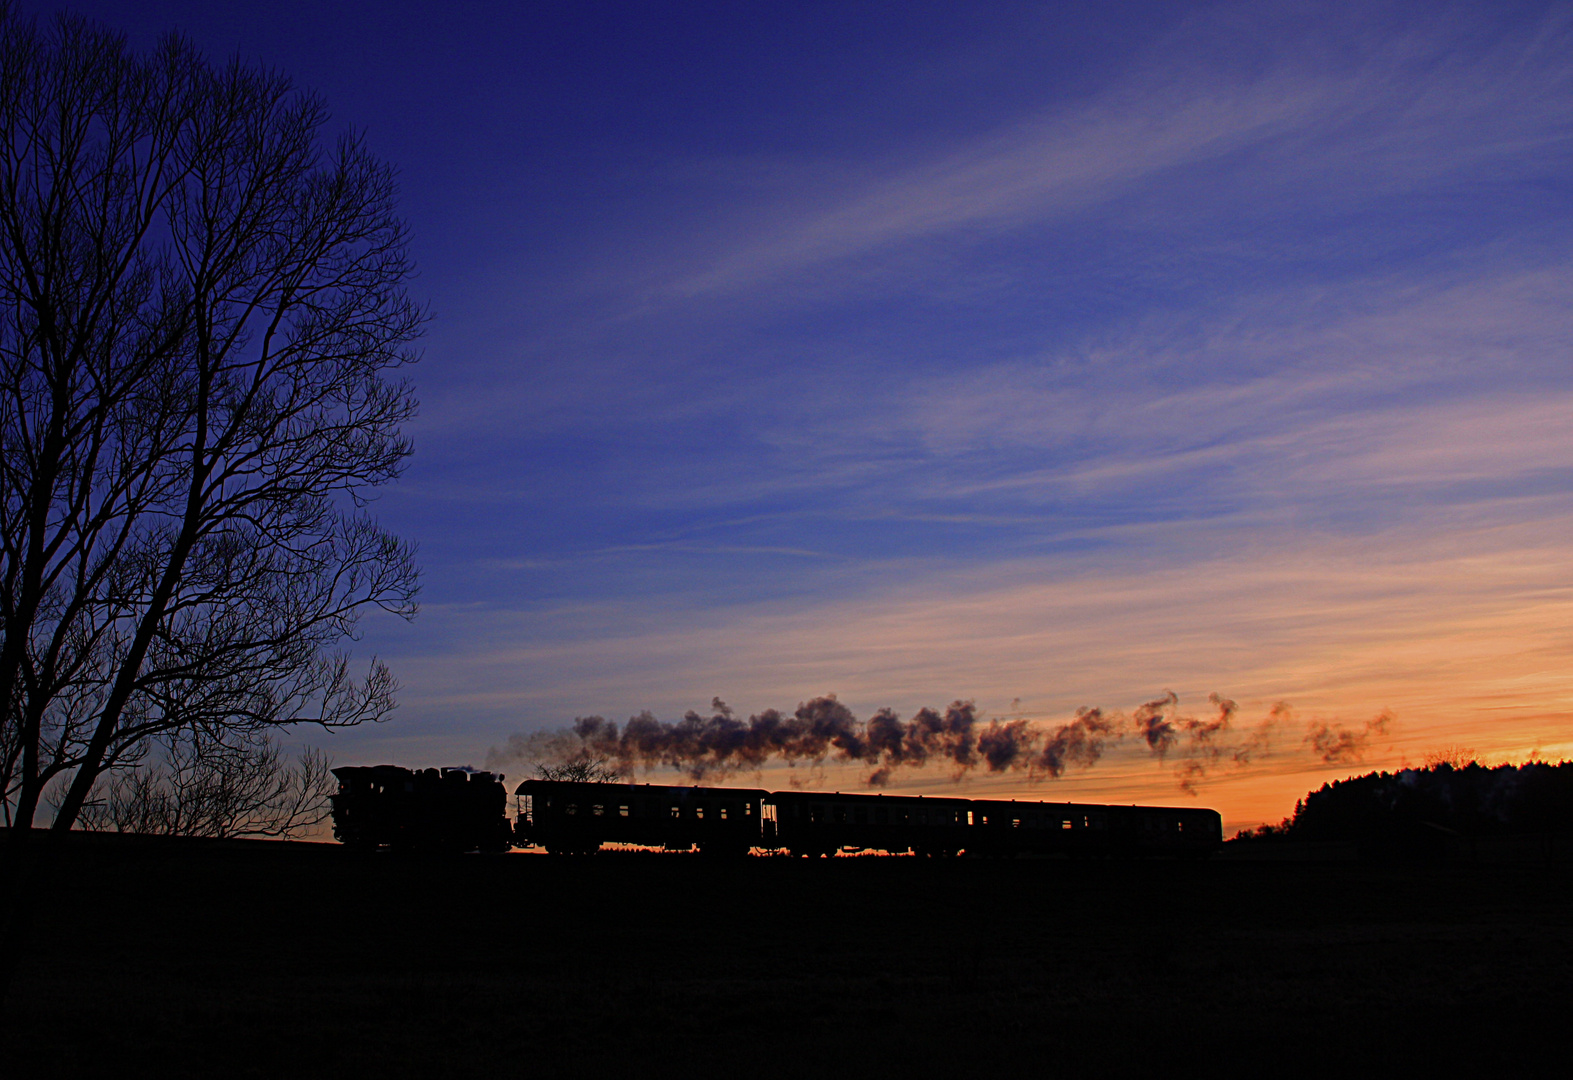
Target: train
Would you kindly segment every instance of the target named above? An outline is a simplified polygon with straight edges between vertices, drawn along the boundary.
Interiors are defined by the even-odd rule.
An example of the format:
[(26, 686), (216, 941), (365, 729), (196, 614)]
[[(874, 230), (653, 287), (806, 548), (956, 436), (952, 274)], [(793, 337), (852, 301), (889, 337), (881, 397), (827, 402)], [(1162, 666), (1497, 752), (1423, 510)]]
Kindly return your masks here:
[(555, 855), (584, 855), (617, 845), (735, 857), (761, 852), (806, 857), (865, 852), (933, 857), (1124, 856), (1208, 856), (1222, 845), (1222, 820), (1216, 811), (1204, 808), (1043, 802), (900, 795), (526, 779), (515, 788), (514, 821), (508, 821), (504, 776), (463, 770), (412, 770), (387, 765), (333, 769), (340, 786), (331, 803), (335, 838), (352, 847), (502, 852), (512, 847), (541, 849)]
[(346, 846), (369, 850), (383, 848), (402, 850), (505, 852), (513, 846), (513, 833), (507, 817), (507, 795), (502, 776), (460, 769), (411, 769), (390, 765), (340, 767), (331, 770), (339, 785), (330, 800), (334, 837)]

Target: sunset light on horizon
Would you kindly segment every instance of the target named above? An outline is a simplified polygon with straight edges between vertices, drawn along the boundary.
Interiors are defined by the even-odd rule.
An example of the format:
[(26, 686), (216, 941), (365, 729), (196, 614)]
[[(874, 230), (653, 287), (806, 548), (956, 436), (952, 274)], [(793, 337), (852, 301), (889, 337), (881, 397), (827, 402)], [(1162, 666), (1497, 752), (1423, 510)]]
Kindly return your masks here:
[[(401, 686), (391, 721), (328, 733), (298, 725), (290, 735), (348, 765), (473, 766), (526, 777), (522, 744), (586, 717), (749, 717), (831, 695), (857, 719), (972, 703), (977, 734), (1013, 723), (1034, 752), (1091, 708), (1109, 723), (1096, 748), (1046, 768), (933, 759), (876, 776), (887, 792), (1217, 808), (1228, 832), (1281, 819), (1323, 782), (1461, 753), (1490, 764), (1573, 759), (1573, 11), (1563, 4), (1067, 3), (764, 5), (237, 4), (25, 1), (23, 14), (75, 10), (145, 49), (174, 29), (214, 61), (234, 56), (284, 72), (398, 170), (398, 206), (418, 269), (409, 290), (432, 314), (412, 376), (421, 405), (409, 469), (372, 503), (380, 524), (419, 547), (420, 614), (367, 617), (353, 656), (386, 660)], [(643, 772), (635, 780), (875, 790), (874, 755)]]

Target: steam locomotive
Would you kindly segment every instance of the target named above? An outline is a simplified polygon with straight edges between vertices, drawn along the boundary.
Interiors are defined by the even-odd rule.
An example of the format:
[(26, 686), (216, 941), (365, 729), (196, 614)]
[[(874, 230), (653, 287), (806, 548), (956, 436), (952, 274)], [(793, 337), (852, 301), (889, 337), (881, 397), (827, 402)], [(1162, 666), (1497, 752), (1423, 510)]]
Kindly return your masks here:
[(462, 850), (505, 850), (510, 846), (543, 848), (552, 854), (589, 854), (611, 843), (736, 857), (758, 850), (810, 857), (864, 851), (926, 856), (1139, 855), (1206, 856), (1222, 845), (1221, 817), (1210, 809), (1039, 802), (664, 785), (527, 780), (516, 787), (516, 821), (509, 827), (502, 776), (453, 770), (413, 772), (393, 765), (334, 769), (341, 786), (332, 803), (335, 838), (354, 846)]
[(457, 769), (412, 770), (391, 765), (342, 767), (331, 770), (338, 782), (338, 790), (330, 799), (335, 838), (348, 846), (366, 849), (385, 847), (404, 850), (505, 851), (511, 847), (512, 833), (506, 816), (507, 798), (501, 775)]

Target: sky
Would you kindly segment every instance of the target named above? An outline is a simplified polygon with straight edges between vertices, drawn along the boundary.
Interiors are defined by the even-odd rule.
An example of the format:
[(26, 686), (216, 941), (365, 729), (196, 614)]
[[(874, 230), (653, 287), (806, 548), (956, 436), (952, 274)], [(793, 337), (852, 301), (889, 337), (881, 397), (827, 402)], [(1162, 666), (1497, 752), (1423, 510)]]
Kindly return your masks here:
[[(110, 0), (70, 6), (145, 46), (176, 29), (216, 60), (236, 55), (283, 71), (398, 169), (419, 297), (430, 306), (410, 469), (374, 505), (380, 521), (418, 545), (424, 585), (417, 619), (367, 618), (355, 655), (388, 660), (403, 686), (394, 720), (310, 739), (342, 764), (507, 765), (510, 737), (557, 730), (581, 716), (709, 714), (717, 696), (741, 716), (834, 694), (858, 716), (972, 701), (982, 717), (1054, 730), (1090, 706), (1126, 719), (1171, 691), (1170, 722), (1216, 717), (1210, 694), (1237, 702), (1226, 750), (1180, 739), (1162, 758), (1133, 730), (1057, 778), (1014, 771), (903, 770), (886, 790), (1218, 807), (1229, 827), (1277, 820), (1322, 782), (1465, 747), (1487, 762), (1573, 757), (1573, 10), (1562, 4), (1070, 3), (202, 3)], [(866, 771), (828, 760), (731, 780), (866, 787)]]

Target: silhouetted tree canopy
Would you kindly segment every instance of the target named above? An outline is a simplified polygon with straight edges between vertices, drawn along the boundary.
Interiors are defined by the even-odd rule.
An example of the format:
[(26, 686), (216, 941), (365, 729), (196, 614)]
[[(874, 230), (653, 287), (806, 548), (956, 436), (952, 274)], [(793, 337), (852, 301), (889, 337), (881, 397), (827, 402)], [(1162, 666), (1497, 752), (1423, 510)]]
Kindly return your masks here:
[(1368, 774), (1326, 784), (1303, 798), (1282, 825), (1261, 827), (1241, 839), (1277, 839), (1359, 841), (1401, 840), (1405, 835), (1424, 835), (1421, 830), (1441, 831), (1466, 836), (1517, 835), (1563, 832), (1573, 828), (1573, 762), (1487, 766), (1471, 761), (1459, 767), (1447, 761), (1427, 767)]
[(1356, 839), (1406, 824), (1435, 825), (1461, 834), (1478, 835), (1546, 832), (1567, 829), (1573, 813), (1573, 762), (1486, 766), (1471, 762), (1460, 769), (1446, 763), (1429, 768), (1374, 773), (1328, 784), (1306, 796), (1291, 821), (1291, 834), (1302, 839)]
[(364, 493), (399, 476), (411, 448), (400, 430), (416, 407), (402, 374), (425, 316), (402, 288), (411, 271), (391, 171), (351, 135), (324, 142), (325, 106), (274, 72), (232, 61), (214, 66), (174, 35), (140, 56), (120, 36), (67, 16), (42, 27), (0, 7), (0, 725), (0, 791), (8, 823), (29, 830), (48, 788), (58, 802), (54, 828), (70, 828), (102, 773), (135, 764), (154, 736), (246, 747), (282, 723), (354, 724), (386, 715), (395, 682), (378, 662), (357, 679), (337, 649), (368, 606), (413, 615), (417, 579), (411, 550), (364, 512)]

